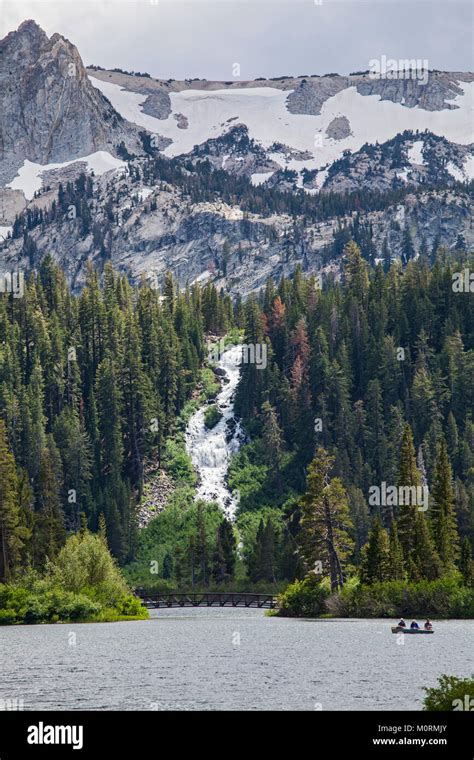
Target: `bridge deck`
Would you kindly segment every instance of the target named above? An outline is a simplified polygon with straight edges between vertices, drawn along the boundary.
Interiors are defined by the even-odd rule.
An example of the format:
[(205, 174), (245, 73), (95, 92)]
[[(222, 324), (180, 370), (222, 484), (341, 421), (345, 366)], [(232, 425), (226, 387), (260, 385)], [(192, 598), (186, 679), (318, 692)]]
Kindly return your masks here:
[(243, 607), (264, 608), (271, 609), (277, 606), (276, 596), (261, 594), (231, 593), (192, 593), (149, 594), (139, 589), (134, 593), (142, 600), (142, 604), (148, 608), (177, 607), (197, 607), (202, 606), (213, 607)]

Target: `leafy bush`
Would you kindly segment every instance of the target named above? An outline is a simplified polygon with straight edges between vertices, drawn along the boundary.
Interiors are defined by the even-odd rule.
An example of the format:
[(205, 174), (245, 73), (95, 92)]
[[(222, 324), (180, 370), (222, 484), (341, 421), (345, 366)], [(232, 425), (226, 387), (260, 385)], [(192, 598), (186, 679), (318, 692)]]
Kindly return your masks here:
[(178, 436), (173, 440), (169, 439), (166, 444), (165, 453), (165, 468), (169, 476), (177, 483), (186, 483), (190, 485), (195, 485), (196, 478), (191, 460), (185, 449), (184, 439)]
[(93, 619), (95, 615), (101, 611), (102, 607), (100, 603), (94, 601), (84, 594), (77, 594), (59, 589), (52, 589), (45, 591), (45, 584), (40, 584), (42, 590), (38, 592), (38, 587), (29, 589), (16, 585), (5, 586), (2, 590), (2, 607), (0, 611), (0, 624), (55, 622), (59, 621)]
[(15, 623), (17, 619), (16, 613), (14, 609), (5, 608), (7, 609), (0, 609), (0, 625), (7, 625)]
[(442, 675), (438, 678), (439, 687), (423, 687), (427, 694), (424, 700), (424, 709), (428, 711), (438, 711), (469, 710), (472, 699), (474, 707), (474, 675), (469, 678), (462, 679), (454, 676)]
[(220, 385), (212, 369), (206, 367), (201, 370), (201, 375), (200, 375), (202, 387), (202, 399), (205, 400), (214, 398), (218, 393), (220, 389)]
[(102, 608), (101, 604), (92, 600), (84, 594), (76, 594), (69, 592), (54, 591), (51, 596), (51, 616), (56, 615), (61, 620), (80, 620), (91, 619), (100, 612)]
[(211, 429), (215, 427), (222, 418), (222, 414), (216, 405), (210, 405), (205, 411), (204, 418), (204, 422), (207, 429)]
[(309, 577), (302, 580), (298, 580), (288, 586), (286, 590), (278, 597), (279, 608), (279, 614), (283, 616), (296, 617), (317, 617), (325, 612), (325, 601), (328, 595), (327, 589), (314, 577)]
[[(307, 579), (291, 584), (281, 596), (282, 614), (298, 616), (312, 616), (326, 612), (336, 617), (383, 618), (407, 617), (458, 618), (474, 618), (474, 589), (463, 585), (459, 578), (451, 577), (432, 581), (425, 580), (417, 582), (391, 581), (362, 586), (356, 579), (350, 579), (339, 593), (325, 596), (314, 579)], [(321, 607), (320, 612), (316, 612), (319, 604)], [(324, 591), (324, 581), (321, 585)]]
[(147, 611), (141, 604), (140, 599), (133, 595), (129, 594), (119, 601), (116, 606), (117, 611), (119, 615), (129, 617), (147, 617)]
[(433, 581), (424, 580), (416, 582), (393, 581), (353, 587), (346, 586), (330, 604), (331, 611), (338, 616), (345, 617), (395, 617), (399, 616), (420, 617), (426, 616), (437, 618), (447, 617), (466, 618), (474, 617), (474, 590), (463, 585), (455, 578), (444, 578)]
[(70, 536), (54, 561), (48, 564), (48, 578), (51, 588), (60, 589), (78, 594), (82, 592), (107, 605), (113, 606), (117, 600), (127, 594), (128, 588), (115, 561), (109, 551), (105, 540), (99, 535), (84, 531)]
[(116, 620), (126, 618), (148, 618), (148, 612), (141, 604), (139, 599), (132, 595), (107, 547), (106, 541), (100, 536), (83, 531), (70, 537), (53, 562), (49, 563), (47, 572), (43, 578), (33, 570), (26, 573), (14, 583), (0, 586), (0, 624), (59, 622), (85, 620)]

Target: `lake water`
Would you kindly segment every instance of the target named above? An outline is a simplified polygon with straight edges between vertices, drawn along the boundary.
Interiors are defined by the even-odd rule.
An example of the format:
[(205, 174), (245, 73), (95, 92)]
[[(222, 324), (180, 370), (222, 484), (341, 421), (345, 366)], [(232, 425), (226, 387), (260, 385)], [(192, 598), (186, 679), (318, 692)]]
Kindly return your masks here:
[(266, 617), (263, 611), (252, 609), (155, 609), (150, 620), (125, 623), (0, 627), (0, 699), (23, 699), (24, 709), (219, 710), (290, 710), (355, 710), (421, 709), (424, 685), (434, 685), (439, 674), (446, 673), (465, 677), (472, 673), (474, 621), (436, 621), (434, 636), (405, 636), (403, 640), (391, 633), (388, 620), (298, 620)]

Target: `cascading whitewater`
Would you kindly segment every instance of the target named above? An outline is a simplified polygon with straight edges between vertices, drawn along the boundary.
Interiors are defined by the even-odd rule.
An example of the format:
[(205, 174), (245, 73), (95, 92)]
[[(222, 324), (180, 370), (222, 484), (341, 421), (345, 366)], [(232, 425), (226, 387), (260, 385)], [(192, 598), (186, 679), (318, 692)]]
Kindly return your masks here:
[(204, 420), (206, 405), (193, 414), (187, 426), (185, 439), (186, 449), (199, 476), (199, 484), (195, 497), (208, 501), (215, 501), (219, 503), (228, 517), (233, 518), (237, 504), (237, 499), (231, 492), (226, 482), (226, 478), (231, 455), (238, 451), (243, 437), (240, 423), (236, 422), (232, 427), (228, 423), (234, 421), (234, 396), (239, 380), (242, 355), (242, 347), (238, 345), (230, 348), (222, 354), (217, 364), (224, 374), (222, 388), (214, 402), (223, 416), (211, 430), (206, 428)]

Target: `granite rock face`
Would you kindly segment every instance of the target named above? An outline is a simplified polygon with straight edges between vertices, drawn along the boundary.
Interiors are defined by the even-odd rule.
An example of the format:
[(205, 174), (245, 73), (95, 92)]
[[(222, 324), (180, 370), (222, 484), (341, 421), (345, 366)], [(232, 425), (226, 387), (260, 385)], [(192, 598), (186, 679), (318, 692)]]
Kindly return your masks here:
[(457, 105), (451, 102), (464, 91), (459, 83), (468, 83), (474, 81), (474, 73), (437, 72), (427, 71), (424, 80), (420, 77), (392, 79), (383, 77), (374, 78), (367, 72), (346, 77), (335, 74), (322, 77), (301, 78), (293, 91), (287, 96), (287, 107), (290, 112), (296, 114), (319, 115), (324, 102), (339, 92), (350, 87), (355, 87), (360, 95), (366, 96), (377, 95), (381, 99), (401, 104), (408, 108), (419, 107), (427, 111), (436, 111), (456, 109)]
[(117, 113), (109, 102), (90, 82), (76, 47), (58, 33), (49, 38), (34, 21), (29, 20), (0, 41), (0, 97), (2, 105), (0, 113), (0, 181), (4, 184), (13, 178), (25, 159), (42, 164), (65, 162), (104, 149), (117, 156), (117, 146), (123, 142), (128, 151), (136, 153), (142, 150), (137, 127), (127, 122)]
[(366, 96), (371, 95), (379, 95), (381, 99), (403, 104), (407, 108), (419, 107), (429, 111), (435, 111), (457, 109), (456, 105), (450, 102), (463, 92), (459, 82), (474, 82), (474, 74), (466, 73), (426, 72), (426, 84), (421, 78), (405, 79), (372, 79), (366, 76), (355, 84), (359, 93)]

